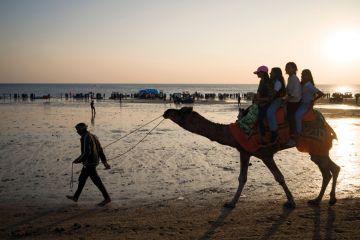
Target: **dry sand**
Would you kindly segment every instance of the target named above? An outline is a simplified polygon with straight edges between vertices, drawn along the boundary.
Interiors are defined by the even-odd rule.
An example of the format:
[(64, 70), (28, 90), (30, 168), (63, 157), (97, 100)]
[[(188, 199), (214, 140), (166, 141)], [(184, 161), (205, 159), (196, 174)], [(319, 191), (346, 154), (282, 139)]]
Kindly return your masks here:
[(359, 239), (360, 233), (359, 213), (360, 209), (359, 199), (340, 199), (335, 206), (330, 207), (325, 203), (320, 207), (309, 207), (304, 200), (298, 201), (296, 210), (289, 210), (281, 207), (281, 201), (273, 200), (252, 201), (242, 200), (234, 210), (222, 208), (222, 200), (204, 193), (203, 200), (195, 199), (167, 201), (163, 201), (141, 206), (125, 208), (114, 204), (105, 208), (101, 208), (85, 205), (67, 205), (47, 207), (36, 207), (26, 206), (20, 207), (10, 206), (2, 206), (0, 212), (2, 218), (1, 222), (2, 228), (0, 238), (5, 239), (93, 239)]
[[(99, 173), (114, 202), (104, 208), (93, 207), (101, 199), (101, 195), (89, 180), (77, 204), (70, 203), (64, 196), (71, 193), (69, 186), (71, 171), (71, 161), (79, 155), (79, 138), (72, 127), (81, 120), (88, 123), (91, 131), (97, 135), (104, 146), (163, 113), (168, 108), (176, 106), (172, 104), (123, 103), (121, 107), (115, 103), (96, 103), (97, 115), (92, 122), (89, 103), (77, 102), (25, 103), (1, 104), (0, 135), (0, 215), (0, 238), (79, 239), (192, 239), (208, 238), (215, 239), (332, 239), (360, 239), (359, 197), (360, 189), (359, 159), (360, 109), (356, 107), (347, 108), (322, 105), (318, 106), (338, 134), (339, 141), (335, 143), (330, 155), (341, 168), (337, 190), (339, 202), (336, 206), (328, 207), (328, 189), (321, 208), (311, 208), (306, 205), (307, 200), (317, 195), (321, 184), (321, 174), (306, 154), (300, 153), (293, 149), (283, 151), (277, 154), (275, 158), (297, 202), (297, 209), (285, 212), (282, 207), (285, 197), (283, 192), (264, 165), (257, 158), (252, 158), (247, 183), (240, 201), (233, 211), (222, 210), (222, 204), (231, 198), (236, 189), (239, 170), (239, 152), (229, 147), (220, 145), (185, 131), (170, 121), (165, 121), (136, 148), (120, 158), (110, 161), (112, 169), (107, 171), (99, 167)], [(237, 114), (237, 106), (233, 104), (198, 104), (193, 109), (213, 121), (223, 123), (233, 123)], [(110, 158), (127, 151), (161, 120), (152, 124), (105, 149), (106, 154)], [(75, 166), (76, 179), (82, 166)]]

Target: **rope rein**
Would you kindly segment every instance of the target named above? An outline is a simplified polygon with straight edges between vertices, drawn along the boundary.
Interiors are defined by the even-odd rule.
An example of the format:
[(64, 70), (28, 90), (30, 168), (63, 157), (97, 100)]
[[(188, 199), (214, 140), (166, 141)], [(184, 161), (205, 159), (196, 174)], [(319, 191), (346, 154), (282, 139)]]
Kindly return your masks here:
[(152, 131), (156, 129), (165, 119), (162, 119), (159, 123), (148, 132), (147, 132), (145, 136), (133, 146), (129, 148), (129, 149), (122, 153), (114, 157), (108, 159), (108, 160), (112, 160), (120, 157), (124, 155), (132, 150), (139, 144), (149, 135), (150, 135)]
[(73, 169), (74, 163), (72, 163), (72, 168), (71, 173), (72, 171), (71, 175), (70, 186), (71, 192), (73, 189), (73, 181), (74, 183), (73, 177), (74, 173)]
[(103, 147), (103, 149), (104, 149), (113, 144), (124, 138), (137, 131), (151, 123), (158, 119), (162, 117), (162, 115), (160, 115), (160, 116), (152, 120), (136, 129), (132, 131), (118, 139), (113, 141), (113, 142), (110, 143)]

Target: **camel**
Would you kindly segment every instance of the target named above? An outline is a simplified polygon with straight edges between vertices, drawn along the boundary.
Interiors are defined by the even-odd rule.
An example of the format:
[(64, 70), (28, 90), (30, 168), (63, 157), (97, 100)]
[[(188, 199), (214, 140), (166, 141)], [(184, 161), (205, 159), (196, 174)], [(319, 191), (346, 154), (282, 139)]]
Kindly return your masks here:
[[(239, 182), (237, 190), (231, 201), (225, 203), (223, 207), (230, 208), (235, 208), (245, 185), (247, 180), (247, 175), (250, 157), (253, 156), (259, 158), (263, 162), (273, 175), (276, 181), (282, 186), (287, 198), (284, 207), (291, 209), (297, 207), (293, 197), (293, 196), (286, 183), (283, 175), (276, 164), (273, 157), (276, 152), (290, 147), (281, 147), (277, 149), (266, 149), (266, 151), (261, 150), (251, 153), (245, 150), (232, 136), (229, 129), (229, 125), (211, 122), (193, 110), (192, 107), (184, 107), (179, 110), (177, 109), (169, 109), (164, 112), (163, 117), (171, 120), (186, 130), (205, 137), (212, 141), (215, 141), (221, 144), (235, 148), (240, 152), (240, 173), (238, 179)], [(308, 201), (308, 205), (319, 205), (321, 202), (325, 191), (332, 177), (332, 180), (329, 204), (333, 205), (337, 202), (336, 195), (336, 183), (338, 175), (340, 171), (340, 167), (333, 162), (329, 156), (319, 156), (310, 154), (311, 159), (319, 168), (323, 177), (321, 189), (319, 195), (314, 199)]]

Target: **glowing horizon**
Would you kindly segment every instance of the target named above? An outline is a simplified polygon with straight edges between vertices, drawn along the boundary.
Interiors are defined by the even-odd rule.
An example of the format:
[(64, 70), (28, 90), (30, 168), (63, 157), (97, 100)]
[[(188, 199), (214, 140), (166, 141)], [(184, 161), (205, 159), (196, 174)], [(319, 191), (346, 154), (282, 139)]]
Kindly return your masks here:
[(269, 2), (259, 1), (246, 2), (242, 1), (146, 1), (47, 1), (37, 0), (26, 2), (5, 1), (0, 1), (0, 83), (115, 83), (144, 84), (148, 83), (177, 84), (257, 84), (258, 80), (252, 73), (260, 64), (284, 69), (286, 62), (293, 61), (297, 63), (299, 71), (308, 67), (312, 71), (317, 84), (334, 84), (349, 85), (360, 84), (360, 49), (357, 43), (360, 41), (360, 1), (314, 1), (291, 2), (283, 0)]

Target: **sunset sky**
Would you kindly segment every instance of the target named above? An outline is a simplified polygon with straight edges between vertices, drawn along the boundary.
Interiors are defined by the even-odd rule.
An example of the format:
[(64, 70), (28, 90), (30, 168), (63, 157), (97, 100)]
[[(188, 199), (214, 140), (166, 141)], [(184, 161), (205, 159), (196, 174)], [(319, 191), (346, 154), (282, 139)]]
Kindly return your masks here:
[(360, 84), (360, 0), (318, 0), (287, 1), (283, 0), (272, 1), (260, 0), (245, 1), (239, 0), (202, 0), (146, 0), (110, 1), (74, 0), (70, 1), (42, 0), (0, 0), (0, 83), (194, 83), (259, 83), (253, 72), (259, 65), (284, 68), (287, 61), (295, 61), (300, 71), (305, 68), (312, 70), (316, 82), (322, 84)]

